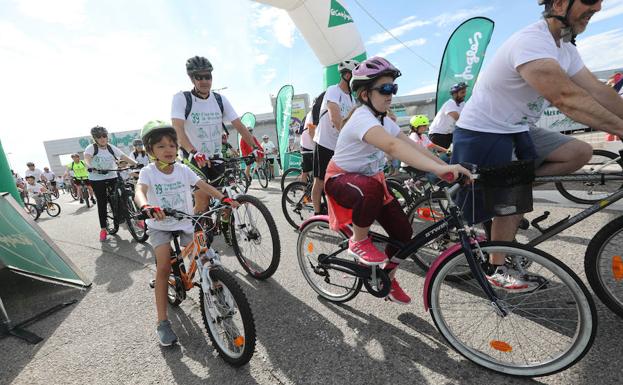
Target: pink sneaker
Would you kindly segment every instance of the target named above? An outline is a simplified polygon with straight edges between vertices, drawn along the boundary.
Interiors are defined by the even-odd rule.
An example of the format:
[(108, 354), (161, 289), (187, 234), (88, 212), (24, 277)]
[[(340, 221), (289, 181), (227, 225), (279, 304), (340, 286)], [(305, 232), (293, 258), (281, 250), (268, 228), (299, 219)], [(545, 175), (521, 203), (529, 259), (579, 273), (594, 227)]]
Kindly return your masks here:
[(399, 285), (396, 279), (391, 279), (391, 287), (390, 292), (388, 296), (389, 300), (400, 304), (407, 305), (411, 302), (411, 299), (404, 291)]
[(359, 259), (359, 261), (367, 265), (379, 265), (384, 263), (388, 261), (386, 254), (377, 249), (373, 244), (371, 239), (372, 238), (368, 237), (361, 241), (355, 242), (349, 239), (349, 243), (348, 254), (355, 257)]
[(107, 235), (107, 231), (104, 229), (103, 228), (100, 232), (99, 238), (100, 242), (104, 242), (106, 239)]

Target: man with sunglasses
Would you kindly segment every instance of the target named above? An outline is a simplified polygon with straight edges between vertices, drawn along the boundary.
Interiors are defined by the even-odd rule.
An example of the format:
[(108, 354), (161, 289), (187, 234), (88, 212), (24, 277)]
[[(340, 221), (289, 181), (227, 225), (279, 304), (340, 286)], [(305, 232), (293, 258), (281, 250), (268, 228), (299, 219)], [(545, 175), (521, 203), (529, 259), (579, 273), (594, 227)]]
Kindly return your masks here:
[(339, 133), (343, 124), (343, 120), (350, 112), (354, 105), (354, 100), (351, 94), (350, 81), (352, 77), (352, 72), (358, 63), (356, 60), (344, 60), (338, 64), (338, 71), (340, 74), (340, 82), (327, 88), (320, 107), (319, 120), (313, 139), (315, 143), (313, 158), (313, 171), (314, 181), (312, 189), (312, 199), (315, 213), (320, 215), (321, 209), (321, 197), (324, 186), (324, 179), (326, 170), (330, 160), (333, 156)]
[(446, 149), (450, 147), (456, 122), (459, 118), (462, 110), (465, 104), (465, 99), (468, 85), (464, 82), (460, 82), (453, 85), (450, 90), (451, 98), (445, 102), (441, 108), (437, 113), (429, 129), (429, 134), (430, 138), (433, 143)]
[[(223, 125), (224, 121), (229, 121), (240, 134), (243, 140), (256, 150), (258, 149), (248, 129), (244, 126), (227, 98), (221, 95), (216, 96), (211, 90), (213, 66), (205, 57), (195, 56), (186, 61), (186, 71), (193, 85), (193, 89), (190, 93), (191, 108), (188, 115), (186, 109), (188, 105), (184, 92), (180, 92), (174, 95), (171, 110), (172, 124), (176, 131), (183, 156), (190, 159), (193, 164), (198, 167), (209, 180), (214, 180), (225, 172), (224, 162), (212, 162), (221, 156)], [(210, 196), (198, 190), (195, 196), (195, 211), (200, 212), (207, 208)], [(216, 99), (220, 97), (220, 102)]]
[[(552, 104), (574, 121), (618, 135), (623, 134), (623, 101), (613, 89), (602, 83), (586, 68), (574, 44), (576, 35), (584, 32), (592, 16), (601, 10), (602, 0), (538, 0), (538, 5), (544, 5), (543, 19), (517, 32), (502, 45), (482, 73), (456, 125), (452, 162), (468, 162), (484, 166), (498, 166), (510, 162), (513, 158), (534, 161), (537, 175), (551, 175), (571, 173), (583, 166), (591, 158), (592, 148), (589, 144), (557, 132), (535, 127), (544, 109)], [(471, 194), (461, 197), (465, 202), (464, 214), (475, 223), (494, 218), (491, 230), (491, 240), (512, 241), (523, 215), (521, 211), (505, 217), (484, 209), (483, 194), (476, 188), (473, 208)], [(531, 291), (539, 283), (505, 265), (505, 255), (492, 255), (490, 261), (497, 269), (488, 279), (493, 285), (508, 291)]]

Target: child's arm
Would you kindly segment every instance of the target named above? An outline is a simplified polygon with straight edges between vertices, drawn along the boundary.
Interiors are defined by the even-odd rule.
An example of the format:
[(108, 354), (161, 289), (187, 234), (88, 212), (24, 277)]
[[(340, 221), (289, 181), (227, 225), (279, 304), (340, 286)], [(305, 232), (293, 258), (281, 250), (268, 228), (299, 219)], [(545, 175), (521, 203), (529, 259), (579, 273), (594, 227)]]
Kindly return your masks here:
[(432, 143), (427, 147), (430, 149), (435, 150), (442, 153), (447, 153), (448, 151), (447, 149), (441, 146), (437, 145), (433, 143)]

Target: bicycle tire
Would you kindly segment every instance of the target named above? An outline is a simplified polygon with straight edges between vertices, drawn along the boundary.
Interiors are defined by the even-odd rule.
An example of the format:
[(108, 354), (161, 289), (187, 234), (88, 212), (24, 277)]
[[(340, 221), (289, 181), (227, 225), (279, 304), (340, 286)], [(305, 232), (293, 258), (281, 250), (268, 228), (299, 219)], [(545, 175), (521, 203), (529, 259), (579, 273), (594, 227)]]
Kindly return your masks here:
[[(478, 365), (503, 374), (524, 377), (545, 376), (564, 370), (579, 361), (589, 350), (594, 340), (597, 328), (597, 315), (595, 305), (586, 287), (571, 269), (550, 255), (538, 249), (510, 242), (482, 242), (479, 249), (486, 253), (497, 252), (527, 258), (532, 261), (530, 268), (534, 272), (538, 271), (539, 286), (530, 292), (520, 293), (505, 293), (499, 302), (509, 313), (504, 318), (495, 310), (477, 282), (463, 281), (464, 285), (446, 280), (448, 273), (453, 267), (467, 262), (462, 249), (454, 253), (439, 265), (433, 275), (428, 287), (428, 299), (433, 320), (437, 328), (447, 342), (463, 356)], [(552, 353), (546, 351), (556, 343), (563, 344), (568, 342), (569, 346)], [(576, 318), (566, 315), (577, 310), (577, 326), (572, 325)], [(540, 349), (531, 353), (523, 350), (536, 347)], [(533, 336), (522, 339), (517, 334)], [(459, 331), (463, 333), (464, 337), (456, 337)], [(479, 251), (474, 245), (473, 251), (476, 255)], [(567, 293), (569, 298), (558, 298)], [(553, 318), (546, 318), (549, 313)], [(548, 268), (547, 274), (542, 273)]]
[(303, 222), (314, 215), (314, 208), (311, 197), (311, 191), (308, 191), (307, 183), (296, 181), (288, 184), (282, 194), (281, 202), (282, 210), (286, 220), (293, 228), (298, 229)]
[(35, 204), (29, 203), (24, 203), (24, 208), (27, 213), (36, 221), (40, 216), (41, 212), (40, 212)]
[(264, 169), (262, 168), (260, 168), (255, 171), (255, 174), (261, 187), (265, 189), (266, 188), (268, 187), (268, 177), (266, 174)]
[(117, 233), (119, 229), (119, 223), (117, 219), (116, 211), (113, 206), (111, 198), (106, 199), (106, 210), (107, 208), (106, 217), (107, 215), (106, 222), (106, 227), (107, 233), (112, 235)]
[[(281, 248), (279, 236), (276, 224), (269, 210), (258, 198), (245, 194), (236, 196), (236, 200), (240, 203), (240, 207), (236, 208), (239, 217), (245, 219), (244, 223), (236, 223), (235, 216), (231, 212), (229, 228), (233, 249), (238, 260), (245, 271), (255, 278), (260, 280), (264, 280), (272, 276), (278, 268), (280, 261)], [(250, 206), (254, 206), (264, 220), (264, 223), (258, 223), (256, 214), (253, 214)], [(260, 252), (266, 250), (268, 246), (272, 249), (269, 256), (261, 256)], [(270, 238), (267, 243), (263, 242), (268, 235)]]
[(71, 197), (75, 200), (78, 200), (78, 195), (77, 190), (75, 186), (75, 185), (71, 187), (69, 189)]
[(364, 281), (354, 275), (349, 275), (344, 272), (325, 268), (318, 261), (318, 257), (322, 254), (329, 255), (336, 251), (337, 245), (346, 238), (340, 233), (330, 230), (327, 220), (317, 219), (307, 223), (300, 231), (297, 241), (297, 258), (300, 269), (307, 282), (316, 293), (326, 300), (337, 303), (343, 303), (351, 300), (357, 296), (361, 290)]
[(242, 193), (247, 193), (248, 190), (250, 185), (250, 181), (246, 176), (245, 172), (242, 168), (238, 171), (237, 178), (237, 183), (241, 185), (243, 188), (241, 189)]
[(55, 217), (59, 215), (61, 211), (61, 208), (59, 204), (52, 202), (47, 202), (45, 208), (45, 209), (47, 213), (50, 217)]
[[(555, 186), (562, 196), (571, 201), (581, 204), (593, 204), (600, 201), (617, 190), (623, 188), (623, 186), (620, 181), (612, 180), (614, 181), (605, 181), (604, 184), (599, 186), (604, 191), (600, 193), (594, 198), (588, 198), (594, 193), (590, 188), (595, 184), (586, 182), (555, 182)], [(603, 164), (608, 160), (614, 160), (620, 157), (618, 154), (606, 150), (596, 149), (593, 152), (593, 157), (602, 157), (606, 159), (602, 160), (590, 158), (589, 165), (588, 174), (596, 167)], [(621, 173), (623, 170), (621, 160), (610, 165), (611, 171)], [(585, 195), (580, 195), (573, 191), (584, 191), (588, 186), (589, 188)], [(577, 187), (579, 190), (572, 190), (572, 187)]]
[(134, 201), (130, 195), (125, 196), (126, 202), (126, 208), (128, 213), (126, 216), (126, 222), (129, 231), (131, 235), (137, 242), (142, 243), (148, 239), (147, 228), (146, 222), (142, 221), (143, 225), (142, 229), (139, 225), (140, 221), (135, 219), (135, 215), (137, 215), (140, 210), (136, 206)]
[(85, 187), (83, 187), (81, 191), (82, 191), (82, 196), (86, 203), (87, 208), (89, 208), (91, 207), (91, 203), (89, 193), (87, 188)]
[(281, 177), (280, 184), (281, 191), (284, 191), (285, 187), (285, 183), (286, 179), (289, 175), (290, 174), (295, 173), (299, 173), (299, 175), (302, 171), (302, 169), (300, 168), (295, 167), (291, 167), (286, 170), (283, 173)]
[[(614, 313), (623, 318), (623, 260), (621, 260), (620, 243), (623, 238), (620, 234), (623, 229), (623, 217), (618, 217), (599, 230), (590, 241), (585, 254), (585, 272), (589, 283), (591, 287), (600, 300)], [(609, 286), (613, 283), (614, 287)]]
[[(256, 339), (256, 334), (254, 318), (246, 296), (235, 278), (221, 268), (214, 268), (209, 273), (215, 288), (210, 289), (211, 293), (207, 296), (201, 286), (199, 293), (200, 307), (204, 325), (213, 346), (224, 361), (235, 367), (239, 367), (249, 362), (255, 351)], [(240, 315), (240, 320), (236, 323), (232, 320), (236, 313)], [(229, 323), (223, 328), (224, 331), (217, 330), (219, 324)], [(224, 335), (228, 336), (223, 340)], [(242, 330), (242, 335), (238, 332)], [(237, 335), (229, 335), (232, 333)]]
[(389, 191), (399, 203), (401, 208), (406, 212), (413, 201), (413, 199), (408, 191), (402, 183), (396, 180), (390, 179), (386, 179), (386, 184)]

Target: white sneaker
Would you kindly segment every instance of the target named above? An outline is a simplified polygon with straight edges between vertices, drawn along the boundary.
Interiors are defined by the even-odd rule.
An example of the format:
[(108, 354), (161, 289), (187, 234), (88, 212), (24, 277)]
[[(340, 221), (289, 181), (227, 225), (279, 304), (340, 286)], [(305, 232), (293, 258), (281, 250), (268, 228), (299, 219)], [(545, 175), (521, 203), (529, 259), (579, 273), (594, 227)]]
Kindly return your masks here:
[(509, 292), (516, 293), (529, 292), (538, 288), (542, 279), (536, 276), (533, 278), (523, 275), (517, 270), (507, 268), (506, 266), (499, 266), (492, 276), (486, 276), (491, 285)]

